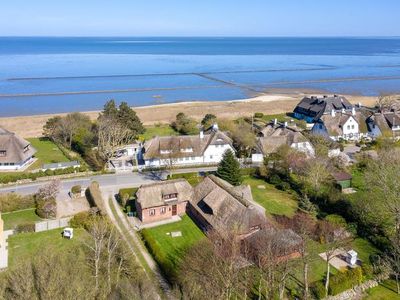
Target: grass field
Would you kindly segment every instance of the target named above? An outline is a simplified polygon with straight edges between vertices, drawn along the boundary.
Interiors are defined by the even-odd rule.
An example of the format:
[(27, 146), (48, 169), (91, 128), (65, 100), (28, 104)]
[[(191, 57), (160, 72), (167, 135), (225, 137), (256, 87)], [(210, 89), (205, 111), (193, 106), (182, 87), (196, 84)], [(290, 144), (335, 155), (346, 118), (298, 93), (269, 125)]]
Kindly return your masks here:
[(400, 300), (400, 295), (397, 294), (396, 289), (397, 291), (396, 282), (393, 280), (387, 280), (383, 282), (378, 286), (368, 290), (367, 292), (368, 296), (367, 296), (362, 299), (369, 300)]
[[(203, 233), (196, 225), (189, 216), (184, 215), (181, 221), (152, 228), (144, 229), (141, 232), (147, 246), (165, 273), (170, 276), (174, 276), (181, 258), (183, 258), (185, 251), (191, 246), (205, 237)], [(178, 230), (182, 233), (182, 237), (172, 237), (170, 232), (177, 232)]]
[(17, 211), (6, 213), (2, 213), (1, 216), (4, 222), (4, 228), (5, 230), (14, 229), (17, 225), (29, 223), (34, 223), (41, 220), (36, 214), (34, 208), (30, 209), (29, 209)]
[(142, 140), (148, 140), (155, 136), (162, 136), (177, 135), (178, 133), (170, 126), (166, 124), (161, 124), (163, 125), (155, 126), (147, 126), (145, 127), (146, 129), (145, 133), (139, 136), (141, 137), (138, 137)]
[(50, 247), (56, 250), (64, 251), (73, 247), (80, 246), (83, 240), (88, 236), (84, 229), (74, 229), (74, 238), (70, 240), (61, 237), (62, 228), (58, 229), (36, 233), (24, 233), (12, 235), (8, 238), (9, 260), (9, 266), (11, 267), (15, 265), (20, 261), (30, 259), (35, 256), (36, 253), (43, 251), (44, 247)]
[(47, 139), (43, 138), (32, 138), (28, 140), (31, 144), (38, 152), (34, 155), (38, 160), (28, 169), (35, 169), (40, 168), (43, 164), (69, 161), (68, 159), (58, 147), (58, 146), (51, 141)]
[[(293, 216), (297, 209), (298, 204), (294, 197), (290, 193), (276, 189), (274, 186), (268, 183), (263, 180), (249, 177), (245, 177), (244, 182), (242, 183), (250, 185), (252, 191), (253, 199), (265, 208), (267, 213), (271, 214), (280, 215)], [(263, 186), (266, 188), (260, 188), (257, 186)]]

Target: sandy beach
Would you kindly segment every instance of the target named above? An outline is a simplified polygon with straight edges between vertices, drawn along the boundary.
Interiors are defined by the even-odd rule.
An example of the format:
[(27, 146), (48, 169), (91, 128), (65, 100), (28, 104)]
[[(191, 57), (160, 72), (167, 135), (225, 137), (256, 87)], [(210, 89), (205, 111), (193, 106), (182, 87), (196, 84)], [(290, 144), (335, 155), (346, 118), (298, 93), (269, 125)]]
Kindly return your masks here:
[[(265, 114), (278, 114), (292, 111), (297, 104), (305, 94), (301, 93), (285, 94), (265, 94), (252, 98), (240, 100), (209, 102), (185, 102), (157, 105), (138, 107), (133, 107), (140, 118), (145, 125), (151, 125), (157, 123), (168, 123), (175, 119), (176, 113), (183, 112), (199, 121), (205, 114), (210, 113), (217, 115), (220, 118), (236, 118), (242, 116), (249, 116), (257, 112), (261, 112)], [(9, 117), (0, 118), (0, 126), (21, 136), (26, 138), (35, 137), (40, 137), (42, 134), (42, 128), (48, 119), (56, 115), (66, 115), (64, 114), (50, 114), (44, 115)], [(350, 102), (357, 104), (359, 102), (366, 106), (373, 106), (378, 98), (376, 97), (346, 95)], [(90, 112), (83, 112), (93, 120), (97, 118), (99, 111), (92, 111)]]

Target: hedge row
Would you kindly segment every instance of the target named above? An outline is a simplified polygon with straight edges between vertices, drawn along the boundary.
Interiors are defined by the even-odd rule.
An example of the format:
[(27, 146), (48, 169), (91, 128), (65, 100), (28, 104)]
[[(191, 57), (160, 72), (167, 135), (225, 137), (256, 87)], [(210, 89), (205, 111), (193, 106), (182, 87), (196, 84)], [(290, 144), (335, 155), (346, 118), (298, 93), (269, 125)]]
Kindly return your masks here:
[(160, 267), (162, 271), (170, 281), (174, 281), (176, 278), (176, 267), (165, 253), (160, 247), (160, 245), (146, 229), (141, 230), (141, 234), (144, 240), (146, 246)]
[(76, 168), (70, 167), (65, 169), (49, 170), (43, 171), (41, 170), (37, 172), (31, 173), (23, 173), (13, 174), (11, 173), (0, 176), (0, 183), (7, 184), (5, 183), (16, 182), (22, 180), (28, 179), (35, 180), (38, 178), (43, 177), (59, 175), (71, 174), (77, 172), (75, 171), (84, 172), (88, 170), (89, 169), (85, 166), (81, 166), (80, 168)]
[(35, 223), (23, 223), (25, 224), (20, 224), (16, 226), (15, 231), (16, 233), (20, 233), (35, 232)]
[(105, 215), (106, 211), (101, 193), (98, 182), (94, 181), (89, 185), (89, 186), (86, 191), (86, 197), (91, 207), (96, 207), (98, 208), (101, 215)]
[(18, 210), (28, 209), (31, 208), (35, 208), (35, 200), (33, 196), (31, 195), (27, 196), (23, 196), (15, 193), (10, 193), (8, 194), (0, 194), (0, 211), (3, 212), (10, 212)]

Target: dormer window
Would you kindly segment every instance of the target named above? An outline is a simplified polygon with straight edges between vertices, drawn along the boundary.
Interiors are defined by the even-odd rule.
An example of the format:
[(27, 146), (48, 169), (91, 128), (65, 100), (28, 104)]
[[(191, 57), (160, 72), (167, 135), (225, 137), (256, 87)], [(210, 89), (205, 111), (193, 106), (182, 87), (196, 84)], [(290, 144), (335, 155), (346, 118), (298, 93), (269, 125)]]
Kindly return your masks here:
[(163, 195), (163, 200), (169, 201), (170, 200), (176, 200), (178, 196), (178, 193), (170, 193), (172, 194), (167, 194)]
[(30, 147), (30, 145), (26, 145), (28, 146), (24, 147), (23, 151), (24, 153), (28, 151), (29, 151)]
[(7, 152), (5, 151), (7, 150), (0, 150), (0, 157), (5, 157)]
[(189, 147), (191, 148), (183, 148), (179, 150), (182, 152), (193, 152), (193, 148)]
[(163, 154), (168, 154), (172, 152), (171, 150), (160, 150), (160, 153)]

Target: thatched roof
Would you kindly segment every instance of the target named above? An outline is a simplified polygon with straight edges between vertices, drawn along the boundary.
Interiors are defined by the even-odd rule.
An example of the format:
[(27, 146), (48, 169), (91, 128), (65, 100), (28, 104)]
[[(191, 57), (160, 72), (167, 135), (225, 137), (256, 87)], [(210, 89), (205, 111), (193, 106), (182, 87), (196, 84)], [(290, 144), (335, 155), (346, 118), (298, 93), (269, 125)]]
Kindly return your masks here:
[(354, 116), (352, 113), (336, 113), (334, 117), (330, 114), (324, 115), (320, 118), (320, 122), (322, 122), (327, 130), (329, 136), (339, 136), (343, 135), (343, 126), (349, 118), (353, 117), (358, 124), (360, 133), (368, 133), (367, 120), (369, 117), (369, 113), (362, 111), (356, 111)]
[[(201, 139), (200, 135), (174, 136), (155, 137), (145, 143), (144, 147), (145, 151), (144, 155), (144, 159), (159, 158), (168, 158), (172, 157), (177, 158), (202, 156), (209, 145), (223, 145), (227, 144), (232, 145), (232, 140), (224, 133), (220, 131), (208, 131)], [(184, 149), (192, 149), (189, 151), (185, 152)]]
[(262, 136), (258, 138), (257, 145), (260, 151), (265, 155), (273, 153), (277, 151), (277, 149), (283, 145), (291, 146), (292, 144), (297, 143), (308, 142), (308, 140), (297, 128), (286, 126), (278, 123), (277, 125), (271, 124), (267, 125), (264, 129), (259, 132)]
[[(177, 179), (175, 180), (165, 181), (143, 185), (139, 188), (136, 194), (137, 200), (136, 200), (140, 205), (142, 209), (147, 208), (161, 206), (166, 204), (166, 202), (162, 196), (173, 194), (177, 194), (177, 198), (174, 201), (177, 203), (185, 201), (188, 201), (192, 198), (193, 190), (192, 186), (184, 179)], [(167, 200), (168, 203), (172, 203), (171, 200)]]
[(34, 155), (36, 152), (35, 148), (32, 147), (29, 142), (24, 139), (5, 129), (0, 127), (0, 151), (6, 151), (5, 156), (0, 156), (0, 163), (12, 163), (17, 164), (25, 161)]
[(216, 231), (225, 232), (236, 229), (238, 234), (244, 234), (250, 232), (252, 227), (257, 226), (262, 226), (266, 221), (265, 215), (257, 208), (253, 205), (251, 191), (249, 186), (243, 186), (235, 187), (223, 180), (213, 175), (207, 177), (194, 188), (193, 198), (191, 202), (192, 206)]

